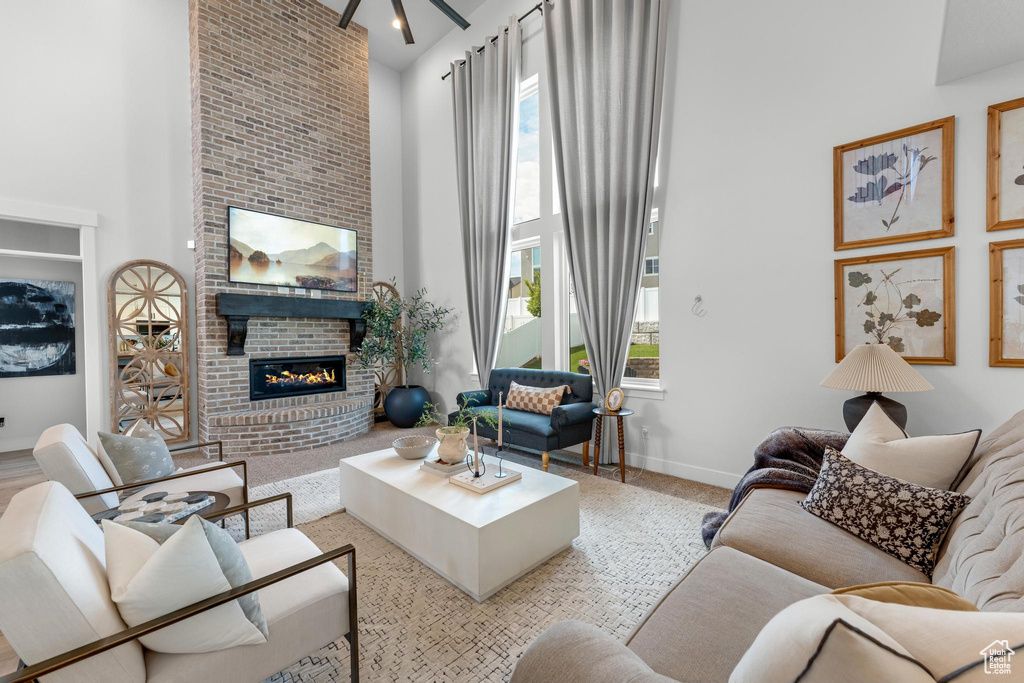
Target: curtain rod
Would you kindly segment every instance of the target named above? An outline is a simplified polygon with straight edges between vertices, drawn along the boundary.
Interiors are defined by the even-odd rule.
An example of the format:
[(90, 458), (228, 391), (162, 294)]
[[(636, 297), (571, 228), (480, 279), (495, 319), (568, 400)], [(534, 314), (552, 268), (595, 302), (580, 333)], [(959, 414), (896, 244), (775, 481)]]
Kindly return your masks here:
[[(520, 23), (534, 12), (539, 11), (543, 14), (543, 0), (534, 6), (528, 11), (516, 20)], [(442, 82), (453, 72), (449, 71), (441, 77)], [(475, 51), (480, 54), (486, 46), (486, 43)], [(488, 42), (493, 43), (497, 40), (497, 35)], [(457, 62), (460, 65), (465, 63), (465, 59)], [(507, 33), (507, 28), (503, 30)]]

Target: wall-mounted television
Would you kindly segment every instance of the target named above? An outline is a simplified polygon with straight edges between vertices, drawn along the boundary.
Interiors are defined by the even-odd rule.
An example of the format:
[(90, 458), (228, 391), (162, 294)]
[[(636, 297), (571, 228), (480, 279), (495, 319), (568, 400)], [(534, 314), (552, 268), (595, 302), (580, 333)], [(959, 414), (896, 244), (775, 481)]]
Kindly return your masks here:
[(229, 206), (228, 215), (229, 249), (229, 281), (240, 283), (352, 292), (356, 292), (358, 284), (357, 234), (355, 230), (322, 224)]

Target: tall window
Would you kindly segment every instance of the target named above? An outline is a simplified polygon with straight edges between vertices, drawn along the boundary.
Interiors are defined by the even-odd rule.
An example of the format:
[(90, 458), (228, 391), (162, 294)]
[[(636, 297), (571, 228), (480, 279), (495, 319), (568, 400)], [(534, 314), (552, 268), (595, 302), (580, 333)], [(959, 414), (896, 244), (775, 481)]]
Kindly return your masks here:
[(498, 356), (496, 367), (511, 367), (542, 368), (543, 321), (541, 313), (541, 284), (540, 247), (533, 245), (513, 246), (510, 258), (510, 280), (504, 331)]
[(513, 223), (517, 224), (538, 219), (540, 215), (540, 124), (538, 76), (536, 74), (522, 82), (519, 103), (518, 153), (514, 199)]
[[(624, 375), (626, 379), (657, 380), (660, 376), (660, 329), (659, 306), (660, 252), (660, 235), (659, 222), (656, 211), (648, 229), (648, 237), (643, 274)], [(569, 334), (568, 365), (570, 371), (590, 374), (589, 360), (581, 332), (575, 293), (570, 284), (569, 293)]]

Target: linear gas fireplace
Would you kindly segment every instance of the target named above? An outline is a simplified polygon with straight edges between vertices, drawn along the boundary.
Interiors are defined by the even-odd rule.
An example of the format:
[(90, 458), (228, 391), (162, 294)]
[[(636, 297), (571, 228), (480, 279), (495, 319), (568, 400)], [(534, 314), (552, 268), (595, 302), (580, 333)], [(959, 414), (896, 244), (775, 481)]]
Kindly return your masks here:
[(273, 358), (249, 359), (250, 377), (250, 400), (261, 400), (300, 395), (341, 391), (346, 390), (345, 355), (341, 356)]

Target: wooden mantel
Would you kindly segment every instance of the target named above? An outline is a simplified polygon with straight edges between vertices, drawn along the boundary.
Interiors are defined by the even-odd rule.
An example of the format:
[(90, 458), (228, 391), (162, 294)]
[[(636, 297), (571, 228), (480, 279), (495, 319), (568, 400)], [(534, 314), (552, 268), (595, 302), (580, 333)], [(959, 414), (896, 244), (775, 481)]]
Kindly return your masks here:
[(329, 319), (348, 319), (350, 326), (350, 350), (355, 351), (360, 348), (366, 333), (366, 323), (362, 313), (370, 307), (370, 302), (327, 299), (316, 299), (281, 296), (255, 295), (232, 293), (217, 293), (217, 313), (227, 318), (228, 330), (228, 342), (227, 355), (244, 355), (249, 317), (316, 318)]

